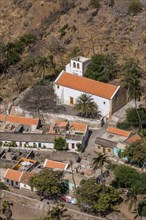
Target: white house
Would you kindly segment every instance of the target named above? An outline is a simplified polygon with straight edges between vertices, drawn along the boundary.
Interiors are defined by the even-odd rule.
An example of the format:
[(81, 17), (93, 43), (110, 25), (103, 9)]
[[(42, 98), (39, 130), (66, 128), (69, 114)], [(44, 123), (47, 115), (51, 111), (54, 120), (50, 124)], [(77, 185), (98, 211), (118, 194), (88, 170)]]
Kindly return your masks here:
[(69, 64), (67, 64), (65, 68), (66, 70), (66, 72), (81, 76), (83, 76), (85, 73), (88, 65), (91, 61), (91, 58), (81, 57), (83, 56), (79, 56), (71, 59)]
[(34, 190), (33, 189), (29, 184), (29, 180), (32, 175), (31, 173), (26, 171), (24, 172), (19, 171), (17, 170), (11, 169), (7, 169), (5, 174), (4, 176), (4, 180), (6, 184), (11, 186), (17, 188), (21, 189), (22, 188), (30, 190)]
[(117, 86), (97, 81), (84, 77), (77, 75), (63, 71), (62, 71), (55, 81), (54, 85), (54, 89), (57, 96), (61, 104), (73, 105), (75, 104), (77, 99), (81, 94), (85, 93), (91, 95), (98, 106), (98, 110), (100, 111), (103, 116), (109, 117), (115, 111), (122, 106), (119, 102), (119, 92), (120, 86)]

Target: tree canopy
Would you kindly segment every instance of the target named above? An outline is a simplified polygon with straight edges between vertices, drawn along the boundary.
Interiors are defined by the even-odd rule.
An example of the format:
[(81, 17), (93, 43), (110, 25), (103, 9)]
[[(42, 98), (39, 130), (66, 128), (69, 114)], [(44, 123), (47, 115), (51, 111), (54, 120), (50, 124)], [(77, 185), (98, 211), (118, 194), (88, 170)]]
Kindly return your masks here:
[(87, 212), (96, 214), (101, 215), (105, 215), (109, 213), (114, 210), (115, 210), (117, 203), (118, 205), (119, 199), (118, 193), (113, 187), (109, 186), (106, 186), (101, 184), (97, 184), (96, 179), (94, 178), (90, 178), (87, 180), (82, 180), (79, 187), (77, 188), (76, 192), (78, 203), (82, 210)]
[(137, 116), (139, 123), (140, 129), (142, 129), (142, 121), (138, 110), (137, 101), (139, 101), (142, 95), (142, 88), (140, 79), (142, 78), (144, 71), (138, 66), (137, 61), (136, 63), (134, 59), (128, 59), (123, 66), (122, 71), (123, 69), (123, 85), (128, 89), (129, 97), (134, 100), (135, 104), (135, 108)]
[(64, 194), (67, 190), (67, 188), (65, 184), (64, 185), (63, 176), (63, 172), (59, 171), (54, 171), (49, 169), (45, 169), (40, 172), (41, 173), (35, 174), (33, 175), (30, 180), (30, 185), (36, 188), (37, 189), (39, 194), (46, 197), (57, 198), (61, 195)]
[(146, 186), (145, 182), (146, 178), (146, 174), (143, 173), (143, 174), (138, 173), (135, 169), (125, 165), (117, 165), (119, 166), (115, 166), (114, 171), (115, 178), (112, 183), (113, 186), (116, 187), (129, 188), (127, 189), (135, 188), (137, 190), (138, 194), (145, 194), (146, 192)]
[(140, 167), (143, 167), (144, 165), (145, 162), (146, 164), (146, 143), (142, 141), (137, 141), (139, 142), (136, 142), (132, 144), (131, 145), (126, 147), (123, 153), (123, 156), (128, 158), (128, 160), (131, 164), (136, 165)]
[[(142, 217), (146, 217), (146, 200), (143, 200), (139, 202), (138, 207), (138, 216)], [(142, 219), (142, 218), (141, 217), (141, 219)]]
[(118, 123), (117, 126), (119, 128), (129, 130), (127, 129), (134, 128), (138, 128), (139, 126), (139, 118), (137, 112), (137, 110), (141, 119), (142, 127), (145, 128), (146, 128), (146, 108), (141, 107), (136, 110), (136, 108), (129, 108), (126, 112), (126, 117), (125, 121)]
[(117, 76), (118, 68), (118, 67), (115, 56), (111, 54), (111, 55), (100, 54), (96, 54), (92, 56), (91, 62), (88, 66), (86, 71), (85, 76), (94, 80), (105, 82), (107, 82), (113, 79)]
[(67, 144), (65, 139), (64, 139), (60, 137), (58, 139), (57, 137), (54, 141), (54, 149), (59, 150), (68, 150)]

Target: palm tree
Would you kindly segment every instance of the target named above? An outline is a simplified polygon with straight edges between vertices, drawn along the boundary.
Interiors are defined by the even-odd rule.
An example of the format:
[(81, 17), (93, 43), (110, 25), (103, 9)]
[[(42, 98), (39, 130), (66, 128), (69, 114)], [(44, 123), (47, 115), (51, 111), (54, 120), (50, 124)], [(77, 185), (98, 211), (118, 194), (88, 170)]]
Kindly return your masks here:
[(91, 95), (83, 94), (81, 94), (78, 98), (75, 104), (74, 108), (75, 112), (76, 110), (78, 114), (83, 117), (87, 117), (87, 118), (89, 117), (94, 118), (98, 112), (98, 108), (96, 103), (94, 101)]
[(137, 114), (140, 126), (140, 131), (142, 128), (142, 123), (138, 109), (137, 102), (138, 101), (139, 101), (142, 95), (142, 91), (140, 79), (141, 79), (143, 74), (143, 70), (141, 69), (140, 68), (137, 64), (133, 59), (129, 59), (125, 64), (123, 68), (124, 74), (123, 84), (128, 90), (129, 97), (134, 100), (135, 104), (135, 107)]
[(70, 160), (71, 171), (72, 175), (72, 178), (74, 185), (76, 191), (76, 185), (74, 175), (73, 166), (73, 162), (74, 161)]
[(48, 213), (47, 218), (46, 216), (44, 220), (62, 220), (65, 219), (63, 220), (68, 219), (70, 218), (70, 215), (69, 214), (65, 214), (67, 211), (67, 209), (63, 207), (66, 205), (62, 204), (58, 204), (54, 207), (53, 208), (53, 209), (48, 211)]
[(11, 220), (12, 216), (12, 212), (10, 206), (14, 205), (13, 204), (6, 200), (4, 200), (2, 204), (2, 208), (1, 211), (5, 216), (5, 220)]
[(40, 76), (41, 74), (41, 79), (43, 79), (45, 74), (46, 76), (48, 73), (50, 74), (48, 75), (53, 75), (51, 74), (53, 73), (49, 73), (49, 71), (51, 72), (51, 69), (55, 70), (54, 71), (55, 74), (56, 72), (56, 65), (55, 63), (52, 55), (48, 55), (47, 57), (41, 57), (38, 59), (37, 66), (37, 72)]
[(95, 152), (98, 156), (93, 158), (93, 160), (92, 164), (93, 170), (97, 170), (99, 168), (101, 170), (101, 174), (103, 174), (103, 168), (106, 163), (110, 164), (110, 161), (108, 159), (106, 154), (102, 154), (102, 153)]
[(129, 211), (134, 210), (136, 210), (137, 206), (137, 197), (138, 193), (137, 189), (133, 187), (134, 188), (130, 188), (127, 193), (126, 196), (125, 203), (128, 203), (128, 207)]

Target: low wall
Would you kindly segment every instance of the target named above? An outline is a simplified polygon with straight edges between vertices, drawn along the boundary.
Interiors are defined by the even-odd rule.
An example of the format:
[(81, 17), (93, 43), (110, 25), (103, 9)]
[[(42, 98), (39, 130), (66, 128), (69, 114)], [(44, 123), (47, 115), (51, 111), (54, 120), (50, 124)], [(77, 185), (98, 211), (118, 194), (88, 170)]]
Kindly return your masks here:
[[(45, 215), (47, 212), (49, 208), (49, 205), (43, 202), (39, 201), (35, 199), (32, 199), (28, 197), (18, 194), (3, 190), (2, 189), (0, 197), (7, 199), (11, 202), (22, 204), (23, 206), (27, 208), (27, 207), (30, 208), (35, 211), (36, 210), (42, 212), (42, 215)], [(103, 218), (97, 217), (84, 213), (71, 209), (67, 208), (70, 215), (72, 215), (75, 219), (84, 220), (106, 220)], [(52, 207), (55, 205), (50, 204), (50, 207)], [(25, 208), (24, 209), (25, 211)]]
[[(46, 123), (49, 124), (54, 124), (56, 121), (61, 120), (67, 120), (71, 122), (79, 122), (88, 124), (91, 127), (96, 128), (100, 128), (101, 126), (101, 121), (97, 119), (88, 119), (76, 116), (70, 115), (61, 114), (51, 113), (47, 113), (41, 112), (41, 113), (44, 118)], [(19, 106), (13, 106), (11, 110), (11, 114), (21, 115), (25, 115), (27, 117), (32, 117), (32, 116), (31, 112), (29, 112), (25, 110), (24, 110)]]

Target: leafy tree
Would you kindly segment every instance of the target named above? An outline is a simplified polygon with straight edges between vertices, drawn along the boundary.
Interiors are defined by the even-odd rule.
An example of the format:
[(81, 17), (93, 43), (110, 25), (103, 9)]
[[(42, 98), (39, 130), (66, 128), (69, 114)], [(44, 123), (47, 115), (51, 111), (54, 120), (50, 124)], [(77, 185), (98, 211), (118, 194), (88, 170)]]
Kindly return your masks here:
[[(0, 190), (9, 190), (9, 187), (4, 184), (3, 182), (0, 182)], [(0, 145), (0, 147), (1, 147), (1, 146)]]
[(140, 167), (143, 167), (145, 162), (146, 162), (146, 143), (143, 142), (143, 141), (140, 141), (136, 142), (132, 144), (131, 145), (126, 147), (123, 153), (123, 156), (127, 157), (129, 162), (132, 164), (137, 165)]
[(146, 108), (143, 108), (141, 107), (136, 110), (136, 108), (131, 108), (126, 111), (126, 117), (125, 121), (117, 123), (117, 127), (121, 129), (128, 130), (132, 130), (130, 129), (135, 128), (139, 127), (139, 118), (137, 112), (138, 111), (140, 118), (141, 124), (142, 122), (142, 127), (145, 128), (146, 128)]
[(131, 0), (131, 1), (128, 6), (128, 13), (131, 15), (136, 15), (140, 12), (142, 11), (143, 7), (142, 3), (138, 0)]
[(113, 187), (102, 185), (101, 183), (100, 185), (96, 183), (96, 179), (94, 178), (90, 178), (87, 180), (83, 180), (80, 182), (80, 186), (77, 188), (76, 192), (78, 203), (82, 210), (83, 210), (86, 212), (103, 215), (105, 215), (109, 213), (114, 210), (115, 210), (117, 203), (118, 205), (119, 199), (118, 193)]
[(12, 211), (10, 207), (13, 206), (13, 203), (8, 202), (10, 201), (4, 200), (2, 204), (2, 207), (1, 211), (4, 215), (5, 216), (5, 220), (11, 220), (12, 218)]
[(97, 153), (97, 157), (93, 158), (92, 167), (93, 165), (93, 170), (97, 170), (99, 168), (101, 171), (101, 175), (103, 173), (103, 169), (104, 165), (108, 163), (109, 165), (110, 161), (108, 159), (106, 154), (99, 153), (95, 152)]
[(58, 139), (57, 137), (54, 141), (54, 149), (59, 150), (68, 150), (68, 146), (67, 145), (66, 140), (60, 137)]
[(137, 189), (138, 194), (145, 194), (146, 192), (146, 183), (145, 185), (146, 178), (146, 174), (143, 173), (143, 174), (138, 173), (134, 168), (129, 167), (125, 165), (117, 165), (119, 166), (115, 166), (113, 169), (115, 177), (114, 182), (113, 180), (112, 185), (115, 187), (119, 187), (131, 189), (134, 188), (136, 191)]
[(45, 169), (38, 173), (33, 175), (30, 180), (30, 185), (34, 187), (38, 190), (39, 195), (47, 197), (55, 198), (55, 199), (59, 197), (61, 195), (65, 193), (66, 193), (67, 189), (64, 183), (63, 178), (63, 172), (59, 171), (54, 171), (49, 169)]
[(139, 216), (142, 220), (142, 217), (146, 217), (146, 200), (143, 200), (139, 202), (137, 212), (137, 216), (136, 214), (135, 218), (136, 220)]
[(25, 109), (29, 111), (32, 111), (37, 113), (39, 117), (41, 115), (40, 111), (43, 110), (49, 110), (47, 109), (53, 110), (55, 107), (56, 102), (55, 99), (56, 97), (53, 90), (52, 86), (48, 83), (47, 85), (42, 85), (38, 84), (33, 86), (31, 89), (29, 89), (25, 96), (24, 96), (22, 100), (20, 100), (19, 104)]
[[(127, 110), (126, 115), (126, 121), (128, 122), (131, 127), (138, 127), (140, 122), (139, 123), (139, 119), (140, 116), (140, 120), (142, 124), (142, 128), (143, 126), (145, 129), (146, 125), (146, 108), (141, 108), (143, 107), (137, 109), (139, 110), (136, 110), (136, 108), (131, 108)], [(138, 118), (138, 114), (140, 115), (139, 116)], [(137, 115), (137, 111), (138, 113)]]
[(91, 95), (83, 94), (81, 94), (78, 98), (74, 106), (74, 109), (80, 116), (90, 118), (94, 118), (97, 114), (98, 109), (97, 105), (94, 101)]
[(62, 204), (58, 204), (54, 207), (53, 208), (53, 209), (48, 211), (48, 213), (47, 217), (44, 218), (44, 220), (52, 220), (50, 219), (54, 220), (52, 219), (57, 220), (70, 219), (71, 216), (68, 214), (66, 214), (67, 210), (67, 209), (63, 207), (66, 205)]
[(92, 56), (91, 62), (88, 66), (86, 71), (85, 76), (94, 80), (105, 82), (107, 82), (115, 78), (117, 75), (118, 68), (115, 56), (111, 54), (111, 55), (100, 54), (96, 54)]
[(112, 184), (113, 186), (118, 187), (127, 188), (131, 188), (131, 187), (135, 182), (136, 181), (139, 179), (139, 173), (133, 168), (129, 167), (125, 165), (119, 165), (115, 167), (114, 170), (115, 179)]
[(137, 113), (138, 118), (140, 127), (141, 130), (142, 128), (142, 122), (138, 111), (137, 102), (138, 101), (140, 100), (142, 94), (142, 90), (140, 80), (144, 72), (133, 59), (128, 59), (123, 66), (124, 77), (123, 81), (123, 85), (128, 89), (129, 97), (134, 100), (135, 104), (135, 108)]

